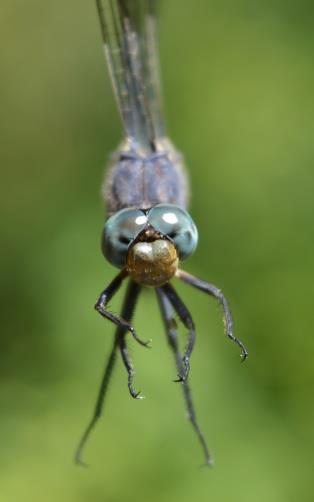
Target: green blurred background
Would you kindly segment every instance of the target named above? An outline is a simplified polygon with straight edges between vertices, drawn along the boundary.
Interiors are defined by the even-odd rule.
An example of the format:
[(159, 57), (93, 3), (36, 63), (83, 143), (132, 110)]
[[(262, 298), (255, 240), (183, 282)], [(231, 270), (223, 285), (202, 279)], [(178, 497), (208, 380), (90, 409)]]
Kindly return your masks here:
[[(0, 393), (0, 501), (64, 502), (181, 501), (301, 502), (313, 501), (313, 418), (313, 347), (313, 255), (314, 67), (313, 2), (280, 0), (264, 1), (199, 0), (193, 3), (176, 0), (164, 1), (160, 10), (160, 45), (167, 116), (171, 139), (184, 151), (191, 175), (192, 193), (191, 210), (200, 232), (200, 245), (194, 256), (185, 265), (186, 269), (221, 286), (230, 300), (235, 318), (236, 334), (247, 344), (250, 354), (247, 364), (241, 366), (238, 349), (224, 337), (220, 312), (214, 302), (183, 285), (176, 285), (192, 311), (199, 333), (192, 361), (191, 381), (198, 415), (216, 461), (212, 470), (197, 470), (203, 456), (185, 415), (180, 388), (171, 382), (175, 372), (152, 291), (142, 296), (135, 323), (142, 338), (154, 338), (151, 352), (129, 342), (136, 367), (136, 385), (146, 394), (146, 401), (136, 402), (128, 396), (125, 371), (120, 361), (111, 386), (104, 417), (94, 432), (85, 454), (92, 467), (84, 470), (73, 466), (71, 455), (92, 411), (105, 360), (112, 344), (113, 328), (92, 310), (94, 300), (116, 271), (102, 259), (99, 242), (104, 215), (99, 193), (105, 161), (120, 139), (121, 128), (103, 58), (99, 25), (94, 1), (49, 2), (5, 0), (1, 2), (1, 218), (2, 223)], [(118, 311), (121, 294), (112, 305)]]

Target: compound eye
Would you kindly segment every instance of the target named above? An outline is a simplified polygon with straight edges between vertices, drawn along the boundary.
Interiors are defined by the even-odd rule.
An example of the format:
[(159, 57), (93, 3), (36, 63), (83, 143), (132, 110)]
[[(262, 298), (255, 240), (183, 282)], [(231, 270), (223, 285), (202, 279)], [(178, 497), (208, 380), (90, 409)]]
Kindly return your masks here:
[(151, 209), (148, 214), (148, 223), (152, 226), (159, 232), (163, 234), (172, 240), (176, 248), (178, 255), (181, 260), (185, 259), (193, 253), (197, 245), (198, 239), (198, 234), (197, 229), (190, 215), (184, 210), (172, 204), (159, 204)]
[(147, 223), (147, 216), (140, 210), (126, 208), (128, 209), (123, 209), (111, 216), (106, 223), (102, 235), (101, 247), (104, 255), (111, 264), (119, 268), (123, 268), (125, 266), (127, 253), (129, 246), (137, 236), (145, 227)]

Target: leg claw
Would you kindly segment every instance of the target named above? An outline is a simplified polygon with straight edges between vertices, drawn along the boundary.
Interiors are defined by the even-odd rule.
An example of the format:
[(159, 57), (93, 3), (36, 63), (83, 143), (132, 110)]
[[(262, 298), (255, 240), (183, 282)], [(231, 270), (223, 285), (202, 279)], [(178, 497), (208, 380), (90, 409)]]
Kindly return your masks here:
[(178, 374), (177, 377), (177, 379), (173, 380), (173, 382), (178, 383), (183, 382), (185, 380), (183, 376)]
[(248, 356), (248, 353), (246, 349), (244, 349), (241, 355), (242, 360), (241, 363), (244, 363)]
[(141, 400), (145, 399), (145, 396), (141, 395), (140, 396), (141, 392), (142, 391), (139, 391), (137, 392), (132, 389), (130, 389), (130, 393), (133, 398), (136, 399)]

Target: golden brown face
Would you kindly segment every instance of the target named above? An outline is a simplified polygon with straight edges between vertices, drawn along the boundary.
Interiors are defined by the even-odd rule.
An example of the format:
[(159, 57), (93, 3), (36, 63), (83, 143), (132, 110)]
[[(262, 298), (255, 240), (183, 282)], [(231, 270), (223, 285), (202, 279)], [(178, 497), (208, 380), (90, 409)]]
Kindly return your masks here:
[(147, 286), (159, 287), (169, 281), (176, 273), (178, 265), (178, 259), (176, 250), (174, 244), (168, 240), (160, 238), (149, 242), (140, 241), (134, 244), (129, 250), (127, 254), (127, 271), (132, 278), (138, 283)]

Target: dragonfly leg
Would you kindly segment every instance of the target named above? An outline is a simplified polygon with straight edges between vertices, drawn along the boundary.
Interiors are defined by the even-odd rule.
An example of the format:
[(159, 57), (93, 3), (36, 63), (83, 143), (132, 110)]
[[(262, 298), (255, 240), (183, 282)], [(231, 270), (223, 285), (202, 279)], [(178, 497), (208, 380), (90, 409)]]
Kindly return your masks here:
[[(87, 441), (94, 427), (102, 414), (105, 400), (111, 375), (115, 365), (116, 359), (116, 353), (121, 341), (124, 337), (127, 330), (127, 326), (119, 324), (116, 330), (113, 346), (110, 355), (106, 364), (101, 384), (99, 390), (93, 414), (91, 419), (83, 434), (76, 451), (74, 459), (77, 464), (86, 465), (82, 459), (82, 454)], [(133, 316), (136, 304), (140, 291), (140, 287), (132, 281), (130, 281), (122, 309), (122, 317), (128, 322), (130, 322)]]
[[(129, 391), (132, 397), (139, 399), (143, 399), (143, 396), (139, 396), (140, 391), (136, 391), (133, 387), (133, 381), (135, 372), (128, 350), (125, 337), (125, 330), (120, 330), (118, 334), (119, 334), (118, 343), (123, 362), (127, 371), (128, 377), (128, 385)], [(124, 319), (130, 321), (133, 314), (134, 310), (139, 294), (141, 290), (141, 286), (130, 279), (130, 281), (127, 292), (125, 298), (123, 310), (122, 314)]]
[[(184, 370), (182, 359), (179, 349), (178, 340), (178, 335), (176, 329), (176, 325), (171, 304), (164, 291), (160, 287), (157, 291), (157, 295), (161, 312), (165, 327), (168, 342), (174, 355), (178, 373), (181, 374)], [(196, 433), (204, 453), (206, 465), (212, 465), (212, 460), (206, 441), (197, 421), (191, 394), (190, 388), (186, 380), (182, 380), (181, 383), (187, 411), (188, 417)]]
[(139, 338), (132, 324), (128, 320), (113, 313), (106, 309), (106, 305), (119, 289), (123, 281), (126, 278), (127, 274), (124, 270), (118, 274), (109, 285), (101, 294), (98, 299), (95, 305), (95, 309), (105, 318), (108, 319), (119, 327), (124, 328), (125, 331), (129, 331), (135, 340), (141, 345), (150, 348), (150, 341), (144, 341)]
[(82, 456), (84, 448), (93, 429), (102, 414), (103, 408), (104, 403), (107, 392), (110, 379), (115, 365), (116, 359), (116, 355), (118, 344), (118, 338), (116, 333), (113, 347), (107, 362), (105, 368), (101, 384), (99, 390), (94, 411), (92, 417), (85, 430), (82, 436), (75, 453), (74, 459), (75, 463), (84, 466), (88, 465), (82, 460)]
[(176, 276), (186, 283), (191, 285), (196, 288), (212, 296), (217, 299), (223, 309), (225, 329), (227, 336), (240, 347), (241, 351), (242, 361), (243, 363), (248, 356), (248, 352), (246, 348), (243, 343), (239, 339), (234, 336), (233, 331), (233, 323), (232, 316), (227, 300), (223, 294), (221, 290), (214, 285), (206, 282), (182, 270), (177, 270)]
[(126, 341), (124, 336), (122, 336), (119, 341), (119, 346), (124, 365), (127, 371), (128, 377), (128, 386), (130, 394), (133, 398), (138, 399), (143, 399), (144, 397), (145, 396), (140, 396), (141, 391), (136, 391), (133, 386), (133, 382), (135, 373), (133, 365), (127, 348)]
[(190, 368), (190, 359), (193, 349), (195, 342), (195, 326), (193, 320), (189, 311), (172, 286), (168, 283), (161, 287), (162, 290), (170, 302), (173, 308), (186, 328), (188, 329), (188, 336), (186, 348), (182, 360), (182, 368), (179, 373), (178, 378), (176, 381), (180, 382), (186, 380), (188, 376)]

